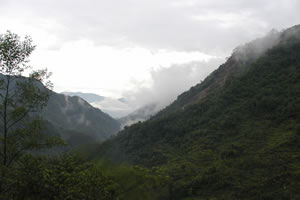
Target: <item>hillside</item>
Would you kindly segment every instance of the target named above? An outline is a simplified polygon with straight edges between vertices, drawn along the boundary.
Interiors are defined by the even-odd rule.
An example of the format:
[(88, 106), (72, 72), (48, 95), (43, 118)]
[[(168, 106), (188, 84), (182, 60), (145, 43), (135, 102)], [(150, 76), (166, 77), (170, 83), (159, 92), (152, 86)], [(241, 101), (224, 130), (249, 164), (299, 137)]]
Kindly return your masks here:
[(96, 108), (98, 108), (112, 117), (116, 119), (127, 115), (132, 112), (133, 109), (124, 98), (115, 99), (110, 97), (100, 96), (96, 94), (91, 93), (73, 92), (64, 92), (61, 94), (64, 94), (70, 96), (77, 96), (83, 99), (89, 103), (91, 105)]
[(91, 93), (74, 92), (62, 92), (62, 94), (64, 94), (68, 96), (76, 96), (80, 97), (89, 103), (98, 102), (99, 102), (105, 99), (105, 97), (95, 94)]
[[(93, 142), (102, 141), (110, 137), (115, 134), (120, 130), (120, 126), (119, 122), (97, 108), (95, 108), (87, 102), (81, 98), (77, 96), (72, 97), (62, 94), (55, 93), (54, 91), (49, 91), (49, 100), (46, 107), (42, 110), (38, 112), (42, 117), (45, 122), (46, 130), (43, 130), (48, 134), (59, 136), (63, 139), (68, 143), (74, 145), (84, 144)], [(47, 90), (44, 85), (39, 82), (35, 82), (37, 88), (41, 90)], [(28, 80), (24, 77), (19, 77), (15, 81), (20, 82)], [(16, 83), (12, 81), (11, 88), (14, 88)], [(0, 72), (0, 78), (3, 79), (3, 76)]]
[(48, 104), (43, 110), (42, 113), (43, 118), (51, 123), (58, 131), (62, 133), (62, 137), (67, 140), (80, 140), (73, 137), (76, 136), (76, 138), (81, 137), (92, 138), (95, 140), (104, 140), (115, 134), (119, 131), (120, 126), (118, 122), (112, 118), (107, 114), (103, 112), (99, 109), (92, 106), (80, 97), (76, 96), (73, 97), (53, 92), (51, 92)]
[(115, 137), (105, 142), (90, 154), (90, 158), (105, 158), (119, 163), (123, 162), (148, 167), (158, 167), (172, 178), (169, 187), (170, 199), (279, 199), (300, 199), (300, 99), (300, 26), (296, 26), (279, 33), (272, 32), (264, 38), (259, 39), (237, 48), (229, 59), (201, 83), (179, 96), (175, 102), (146, 122), (136, 124), (122, 131)]
[(128, 115), (120, 118), (118, 120), (121, 125), (121, 128), (124, 128), (125, 126), (129, 126), (140, 121), (142, 122), (143, 121), (147, 120), (158, 112), (157, 109), (157, 105), (153, 103), (154, 104), (150, 104), (143, 106), (140, 108), (134, 111)]

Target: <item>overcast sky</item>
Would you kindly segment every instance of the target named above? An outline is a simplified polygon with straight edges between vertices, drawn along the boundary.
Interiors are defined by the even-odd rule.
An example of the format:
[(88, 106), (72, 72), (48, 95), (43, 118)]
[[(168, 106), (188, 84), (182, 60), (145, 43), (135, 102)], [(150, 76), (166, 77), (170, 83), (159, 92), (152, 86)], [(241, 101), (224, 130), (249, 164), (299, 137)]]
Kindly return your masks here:
[(53, 72), (52, 81), (57, 92), (70, 91), (93, 92), (105, 96), (118, 97), (137, 94), (145, 98), (144, 92), (153, 96), (163, 95), (168, 91), (173, 95), (186, 89), (200, 81), (220, 64), (231, 53), (232, 49), (239, 45), (264, 35), (273, 28), (280, 30), (300, 23), (300, 0), (173, 0), (13, 0), (0, 0), (0, 33), (10, 30), (20, 35), (30, 35), (37, 47), (31, 58), (31, 64), (37, 68), (46, 67)]

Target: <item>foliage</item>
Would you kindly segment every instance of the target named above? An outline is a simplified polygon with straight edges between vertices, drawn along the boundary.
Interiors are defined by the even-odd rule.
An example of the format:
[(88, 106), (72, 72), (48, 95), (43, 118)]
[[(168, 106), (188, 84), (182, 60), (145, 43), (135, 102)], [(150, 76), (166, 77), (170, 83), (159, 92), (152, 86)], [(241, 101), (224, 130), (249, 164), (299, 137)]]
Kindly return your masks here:
[(22, 73), (29, 69), (28, 60), (29, 55), (31, 54), (35, 47), (32, 43), (32, 39), (26, 36), (24, 42), (14, 33), (8, 32), (0, 36), (0, 109), (0, 183), (0, 193), (6, 192), (12, 188), (10, 181), (11, 169), (17, 167), (17, 163), (21, 157), (29, 151), (33, 151), (45, 148), (48, 148), (61, 143), (59, 139), (42, 134), (42, 120), (35, 113), (44, 107), (47, 103), (49, 97), (47, 88), (41, 87), (43, 80), (46, 87), (51, 88), (51, 82), (47, 81), (49, 74), (46, 70), (33, 71), (28, 79), (22, 78)]
[[(300, 41), (299, 37), (288, 38), (284, 37), (277, 45), (258, 58), (250, 62), (241, 62), (230, 59), (201, 84), (187, 92), (165, 110), (149, 120), (129, 127), (113, 138), (105, 142), (90, 154), (91, 158), (102, 157), (110, 159), (118, 163), (125, 162), (151, 168), (157, 166), (164, 168), (169, 177), (170, 199), (284, 199), (299, 199), (300, 177), (300, 94)], [(195, 97), (208, 87), (214, 88), (197, 102)], [(223, 84), (217, 86), (213, 80), (221, 80), (219, 74), (228, 76)], [(226, 69), (230, 74), (223, 73)]]
[(120, 199), (129, 200), (136, 200), (143, 199), (147, 200), (158, 199), (165, 199), (169, 196), (169, 192), (168, 187), (170, 179), (162, 168), (156, 167), (149, 169), (143, 168), (139, 166), (132, 166), (123, 164), (121, 165), (117, 165), (107, 162), (108, 161), (99, 163), (102, 166), (104, 173), (118, 184), (118, 190), (119, 188), (118, 196)]
[[(250, 60), (243, 61), (231, 58), (203, 82), (182, 95), (170, 106), (148, 121), (128, 127), (119, 134), (99, 146), (94, 146), (82, 153), (90, 159), (101, 158), (101, 160), (87, 162), (77, 156), (67, 154), (56, 157), (34, 156), (30, 154), (19, 156), (11, 166), (1, 165), (2, 183), (1, 199), (101, 199), (109, 200), (114, 199), (130, 200), (139, 199), (173, 199), (200, 199), (247, 199), (251, 200), (264, 199), (284, 200), (300, 199), (300, 97), (300, 37), (287, 37), (287, 32), (283, 32), (277, 45), (259, 57), (250, 56)], [(25, 135), (20, 140), (35, 144), (39, 142), (40, 137), (27, 137), (33, 133), (39, 133), (39, 120), (24, 118), (24, 122), (12, 129), (20, 135)], [(35, 93), (24, 98), (28, 100), (43, 91), (30, 87), (27, 92)], [(23, 107), (8, 116), (12, 118), (25, 111)], [(13, 104), (6, 111), (15, 111)], [(7, 86), (8, 82), (4, 80), (0, 83)], [(106, 157), (114, 162), (103, 161)], [(42, 147), (37, 145), (33, 150)], [(17, 75), (3, 77), (19, 77)], [(19, 141), (10, 140), (14, 144)]]
[[(61, 140), (57, 138), (59, 127), (54, 127), (49, 121), (43, 121), (40, 115), (42, 109), (47, 106), (52, 86), (51, 82), (47, 81), (49, 74), (46, 70), (40, 70), (31, 72), (28, 78), (23, 76), (30, 68), (28, 64), (28, 58), (35, 48), (30, 37), (25, 37), (24, 42), (14, 33), (8, 32), (0, 36), (0, 120), (0, 199), (10, 200), (21, 199), (25, 200), (38, 199), (55, 199), (60, 200), (75, 199), (102, 199), (104, 200), (119, 199), (118, 185), (115, 181), (103, 174), (104, 169), (101, 165), (85, 162), (77, 156), (70, 155), (52, 156), (42, 156), (41, 150), (55, 146), (53, 145), (64, 144)], [(88, 106), (88, 111), (95, 115), (100, 115), (94, 110), (90, 111), (92, 106)], [(99, 117), (109, 122), (110, 118), (103, 115)], [(139, 174), (142, 180), (145, 175)], [(75, 103), (86, 103), (80, 101)]]
[(19, 167), (23, 170), (18, 170), (13, 181), (13, 189), (7, 194), (6, 199), (42, 199), (46, 200), (58, 199), (56, 200), (65, 199), (70, 199), (74, 200), (78, 199), (102, 199), (100, 200), (116, 199), (115, 183), (111, 180), (104, 176), (99, 166), (89, 163), (85, 163), (76, 156), (66, 155), (56, 157), (39, 157), (27, 156), (22, 158)]
[(146, 199), (165, 199), (163, 195), (167, 195), (168, 178), (157, 168), (150, 170), (144, 168), (124, 165), (118, 166), (103, 161), (99, 162), (86, 162), (77, 155), (67, 154), (49, 157), (28, 155), (21, 158), (17, 169), (11, 169), (10, 172), (14, 177), (10, 181), (11, 189), (6, 193), (0, 194), (0, 199), (18, 199), (31, 200), (35, 199), (52, 200), (80, 200), (84, 199), (89, 200), (111, 200), (118, 199), (123, 200)]
[[(49, 121), (56, 129), (62, 129), (57, 131), (60, 132), (63, 139), (71, 144), (76, 143), (85, 142), (80, 140), (80, 136), (85, 136), (87, 140), (102, 141), (117, 133), (119, 131), (120, 125), (117, 121), (99, 109), (93, 107), (85, 101), (79, 97), (75, 96), (71, 97), (51, 91), (49, 100), (47, 106), (43, 109), (41, 114), (44, 119)], [(68, 134), (67, 132), (73, 132), (72, 134)], [(76, 132), (80, 133), (76, 137)]]

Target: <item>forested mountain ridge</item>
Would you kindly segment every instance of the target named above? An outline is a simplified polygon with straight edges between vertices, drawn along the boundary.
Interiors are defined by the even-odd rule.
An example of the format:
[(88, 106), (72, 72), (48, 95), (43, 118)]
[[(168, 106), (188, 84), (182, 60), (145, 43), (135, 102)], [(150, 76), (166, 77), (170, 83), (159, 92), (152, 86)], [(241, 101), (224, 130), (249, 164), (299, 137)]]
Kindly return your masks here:
[[(107, 114), (103, 112), (99, 109), (92, 106), (82, 98), (76, 96), (72, 97), (67, 95), (57, 93), (48, 89), (40, 82), (36, 81), (35, 84), (41, 91), (47, 90), (49, 94), (49, 100), (44, 108), (38, 112), (33, 115), (41, 115), (41, 116), (45, 122), (45, 128), (44, 132), (48, 134), (58, 136), (65, 140), (68, 144), (77, 145), (90, 143), (94, 143), (98, 141), (103, 141), (118, 132), (120, 128), (120, 125), (117, 120), (114, 119)], [(24, 77), (16, 77), (14, 82), (11, 83), (13, 89), (18, 81), (27, 81), (28, 78)], [(2, 79), (4, 75), (0, 74), (0, 76)]]
[(153, 103), (154, 104), (148, 104), (144, 106), (143, 106), (126, 116), (118, 119), (119, 123), (121, 124), (121, 128), (124, 128), (125, 126), (129, 126), (140, 121), (142, 121), (141, 122), (149, 119), (149, 118), (157, 113), (157, 104)]
[(102, 141), (115, 134), (119, 131), (120, 125), (119, 123), (107, 114), (103, 112), (99, 109), (92, 106), (87, 102), (81, 98), (77, 96), (72, 97), (65, 95), (51, 92), (48, 104), (42, 111), (43, 118), (53, 124), (57, 128), (72, 131), (81, 132), (97, 140), (102, 140)]
[(70, 96), (76, 96), (80, 97), (85, 100), (91, 105), (96, 108), (98, 108), (102, 111), (108, 114), (115, 119), (122, 117), (127, 115), (133, 111), (133, 109), (130, 104), (129, 104), (125, 98), (120, 98), (116, 99), (111, 97), (102, 96), (95, 94), (91, 93), (73, 92), (63, 92), (61, 93)]
[(280, 199), (300, 199), (299, 189), (300, 185), (300, 100), (300, 26), (296, 26), (279, 33), (274, 33), (273, 44), (266, 42), (265, 48), (254, 51), (258, 44), (264, 44), (262, 39), (238, 48), (229, 59), (201, 83), (179, 96), (175, 102), (146, 122), (136, 124), (122, 131), (115, 137), (105, 142), (91, 154), (90, 158), (104, 158), (119, 162), (124, 162), (149, 167), (161, 167), (171, 178), (170, 193), (171, 199)]
[(105, 99), (105, 98), (106, 97), (102, 96), (96, 94), (90, 93), (74, 92), (63, 92), (61, 93), (69, 96), (76, 96), (81, 97), (81, 98), (86, 100), (88, 103), (92, 103), (97, 101), (101, 101)]
[(243, 45), (238, 46), (234, 49), (232, 54), (225, 63), (221, 65), (218, 69), (213, 72), (202, 82), (194, 86), (189, 90), (179, 95), (175, 102), (174, 102), (164, 111), (175, 111), (178, 109), (183, 109), (187, 106), (191, 105), (198, 102), (216, 89), (223, 86), (228, 78), (233, 76), (237, 76), (247, 69), (256, 59), (262, 55), (271, 48), (279, 43), (281, 37), (283, 37), (280, 32), (275, 31), (277, 30), (272, 30), (265, 36), (252, 41)]

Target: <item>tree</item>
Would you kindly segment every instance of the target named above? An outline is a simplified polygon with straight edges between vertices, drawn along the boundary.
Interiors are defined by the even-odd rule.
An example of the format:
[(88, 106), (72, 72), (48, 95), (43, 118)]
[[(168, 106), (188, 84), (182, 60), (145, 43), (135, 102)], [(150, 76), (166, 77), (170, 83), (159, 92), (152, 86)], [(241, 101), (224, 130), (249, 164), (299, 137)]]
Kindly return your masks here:
[(96, 163), (88, 162), (88, 163), (78, 156), (73, 154), (60, 154), (62, 155), (49, 157), (39, 156), (32, 156), (28, 155), (21, 158), (20, 161), (20, 166), (23, 170), (19, 172), (16, 183), (11, 192), (13, 195), (14, 199), (31, 199), (54, 200), (83, 200), (81, 199), (90, 200), (109, 200), (118, 199), (118, 184), (114, 181), (112, 177), (106, 176), (104, 173), (103, 167)]
[(6, 193), (13, 184), (9, 180), (11, 172), (16, 168), (18, 160), (25, 154), (29, 152), (51, 147), (61, 142), (58, 139), (42, 134), (42, 120), (37, 113), (47, 104), (49, 96), (49, 90), (52, 86), (51, 82), (47, 80), (51, 74), (47, 72), (47, 69), (32, 71), (29, 73), (29, 77), (24, 77), (24, 73), (28, 73), (31, 68), (28, 62), (28, 58), (35, 48), (30, 37), (26, 36), (23, 42), (17, 34), (8, 31), (0, 36), (0, 160), (0, 194)]

